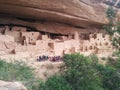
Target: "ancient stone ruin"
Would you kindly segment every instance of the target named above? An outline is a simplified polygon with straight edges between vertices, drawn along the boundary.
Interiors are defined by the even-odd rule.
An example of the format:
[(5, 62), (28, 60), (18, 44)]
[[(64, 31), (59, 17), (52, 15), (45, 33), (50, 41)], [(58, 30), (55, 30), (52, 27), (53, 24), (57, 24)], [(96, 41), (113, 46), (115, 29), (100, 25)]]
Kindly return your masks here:
[(111, 44), (109, 35), (107, 35), (101, 32), (102, 33), (94, 32), (95, 33), (89, 32), (79, 32), (75, 31), (74, 34), (65, 34), (67, 35), (62, 34), (58, 34), (46, 32), (37, 31), (33, 31), (28, 28), (24, 27), (16, 26), (2, 26), (0, 29), (1, 30), (0, 37), (0, 56), (2, 56), (6, 57), (14, 55), (14, 57), (20, 56), (18, 58), (18, 59), (27, 58), (36, 58), (39, 56), (45, 55), (53, 57), (54, 56), (62, 56), (65, 54), (77, 53), (81, 53), (86, 55), (95, 54), (101, 54), (104, 52), (105, 54), (105, 52), (110, 54), (111, 53), (113, 49)]
[[(106, 34), (106, 32), (101, 28), (104, 24), (108, 23), (108, 20), (106, 19), (105, 12), (108, 6), (101, 1), (97, 0), (72, 0), (68, 2), (67, 0), (60, 0), (62, 1), (53, 0), (53, 1), (52, 5), (50, 0), (29, 0), (18, 0), (18, 3), (13, 0), (1, 0), (0, 3), (1, 8), (0, 9), (0, 16), (1, 14), (0, 21), (0, 58), (11, 59), (27, 59), (27, 60), (31, 59), (36, 60), (39, 56), (46, 55), (51, 57), (56, 56), (62, 56), (65, 54), (76, 53), (80, 53), (85, 55), (96, 54), (102, 57), (110, 55), (113, 51), (113, 48), (110, 42), (110, 36)], [(118, 16), (120, 15), (118, 12)]]

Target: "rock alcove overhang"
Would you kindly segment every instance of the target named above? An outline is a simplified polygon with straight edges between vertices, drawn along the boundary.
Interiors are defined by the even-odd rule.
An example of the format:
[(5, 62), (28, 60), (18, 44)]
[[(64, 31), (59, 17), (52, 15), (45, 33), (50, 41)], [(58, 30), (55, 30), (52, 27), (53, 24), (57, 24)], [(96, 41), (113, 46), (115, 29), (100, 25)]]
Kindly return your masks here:
[[(79, 1), (80, 0), (51, 0), (17, 0), (19, 1), (13, 0), (0, 0), (0, 15), (3, 16), (7, 16), (11, 17), (16, 19), (8, 20), (5, 18), (3, 21), (3, 17), (0, 23), (1, 24), (16, 24), (23, 25), (23, 21), (22, 23), (20, 23), (20, 19), (22, 21), (24, 20), (24, 25), (29, 26), (33, 26), (33, 28), (36, 28), (36, 25), (33, 22), (35, 21), (36, 22), (42, 21), (46, 21), (60, 23), (70, 26), (74, 26), (75, 27), (85, 29), (83, 28), (96, 27), (100, 27), (104, 24), (105, 24), (104, 18), (105, 17), (100, 17), (103, 15), (104, 16), (104, 14), (101, 10), (99, 11), (98, 12), (95, 8), (84, 3)], [(99, 13), (101, 12), (102, 15), (97, 14)], [(33, 21), (32, 23), (31, 24), (30, 20)], [(26, 23), (30, 22), (29, 23), (29, 24)]]

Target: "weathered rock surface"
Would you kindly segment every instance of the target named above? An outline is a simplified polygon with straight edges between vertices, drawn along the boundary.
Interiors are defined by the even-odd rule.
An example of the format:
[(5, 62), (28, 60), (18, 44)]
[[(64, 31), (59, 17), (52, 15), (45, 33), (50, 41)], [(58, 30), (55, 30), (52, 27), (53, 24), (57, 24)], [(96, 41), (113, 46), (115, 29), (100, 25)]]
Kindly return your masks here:
[[(7, 15), (19, 18), (30, 19), (28, 18), (35, 20), (41, 20), (41, 18), (44, 22), (44, 20), (53, 21), (57, 22), (64, 23), (76, 26), (87, 27), (97, 25), (101, 25), (107, 23), (107, 21), (105, 17), (105, 14), (106, 6), (100, 3), (92, 2), (88, 0), (54, 0), (17, 0), (17, 3), (16, 0), (0, 0), (0, 14), (5, 15)], [(91, 0), (94, 1), (96, 0)]]
[(24, 88), (24, 85), (22, 83), (18, 82), (10, 82), (0, 81), (0, 90), (27, 90), (25, 86)]

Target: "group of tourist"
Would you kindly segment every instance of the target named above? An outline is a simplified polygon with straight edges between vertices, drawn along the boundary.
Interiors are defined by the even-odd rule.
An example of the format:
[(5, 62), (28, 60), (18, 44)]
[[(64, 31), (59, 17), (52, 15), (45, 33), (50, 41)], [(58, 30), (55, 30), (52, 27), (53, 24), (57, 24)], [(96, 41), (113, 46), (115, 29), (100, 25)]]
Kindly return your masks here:
[(50, 59), (49, 60), (53, 62), (57, 62), (62, 61), (62, 57), (60, 56), (53, 56), (55, 57), (50, 57)]
[(44, 55), (43, 56), (39, 56), (37, 59), (37, 61), (45, 61), (49, 59), (49, 57)]
[(37, 59), (38, 62), (43, 61), (47, 61), (48, 60), (52, 62), (57, 62), (62, 61), (62, 57), (60, 56), (48, 57), (50, 56), (42, 55), (44, 56), (39, 56)]

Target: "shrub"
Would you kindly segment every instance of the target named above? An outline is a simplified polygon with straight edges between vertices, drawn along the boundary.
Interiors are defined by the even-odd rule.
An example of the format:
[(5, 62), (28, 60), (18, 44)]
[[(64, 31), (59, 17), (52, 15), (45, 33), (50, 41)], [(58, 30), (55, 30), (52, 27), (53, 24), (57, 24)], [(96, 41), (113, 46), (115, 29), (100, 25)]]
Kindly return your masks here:
[(105, 88), (105, 90), (120, 90), (120, 72), (119, 72), (114, 68), (110, 66), (107, 66), (99, 65), (99, 69), (98, 69), (100, 72), (100, 76), (103, 84), (103, 88)]
[(32, 69), (26, 65), (26, 64), (22, 62), (8, 63), (2, 60), (0, 60), (0, 80), (11, 81), (20, 81), (24, 83), (26, 87), (27, 85), (28, 89), (28, 90), (32, 90), (32, 86), (33, 88), (35, 83), (36, 85), (37, 80), (36, 82), (35, 76), (33, 70), (34, 69)]
[(12, 63), (6, 63), (5, 61), (1, 60), (0, 61), (0, 79), (2, 80), (15, 81), (15, 80), (20, 81), (26, 81), (30, 79), (33, 79), (34, 78), (33, 69), (32, 69), (26, 65), (24, 64), (26, 63), (20, 62), (15, 62), (14, 64)]
[(63, 60), (64, 64), (61, 69), (61, 73), (59, 75), (55, 75), (48, 78), (45, 82), (41, 82), (41, 80), (36, 80), (34, 76), (33, 69), (32, 69), (23, 63), (21, 62), (9, 63), (3, 62), (5, 61), (0, 60), (0, 79), (5, 80), (13, 81), (15, 80), (24, 82), (25, 84), (28, 88), (28, 90), (120, 90), (120, 58), (118, 57), (115, 61), (111, 58), (108, 59), (108, 63), (104, 66), (100, 64), (98, 64), (98, 59), (96, 55), (92, 55), (88, 57), (78, 54), (72, 54), (68, 55), (63, 56)]
[(120, 61), (118, 57), (118, 60), (112, 58), (108, 58), (108, 63), (104, 66), (99, 64), (97, 67), (97, 68), (99, 72), (100, 77), (103, 84), (103, 88), (105, 88), (105, 90), (120, 90)]
[[(89, 58), (91, 57), (86, 57), (82, 55), (78, 54), (72, 54), (70, 55), (65, 55), (63, 58), (63, 60), (65, 64), (64, 68), (65, 68), (64, 72), (64, 76), (66, 80), (74, 89), (75, 90), (103, 90), (102, 85), (102, 84), (99, 77), (98, 72), (95, 68), (95, 64), (97, 64), (97, 61), (94, 61)], [(92, 57), (90, 58), (94, 58), (96, 57)]]
[(66, 80), (62, 77), (58, 75), (56, 76), (52, 76), (49, 78), (48, 79), (46, 82), (42, 83), (40, 83), (40, 85), (39, 90), (74, 90), (72, 88)]

